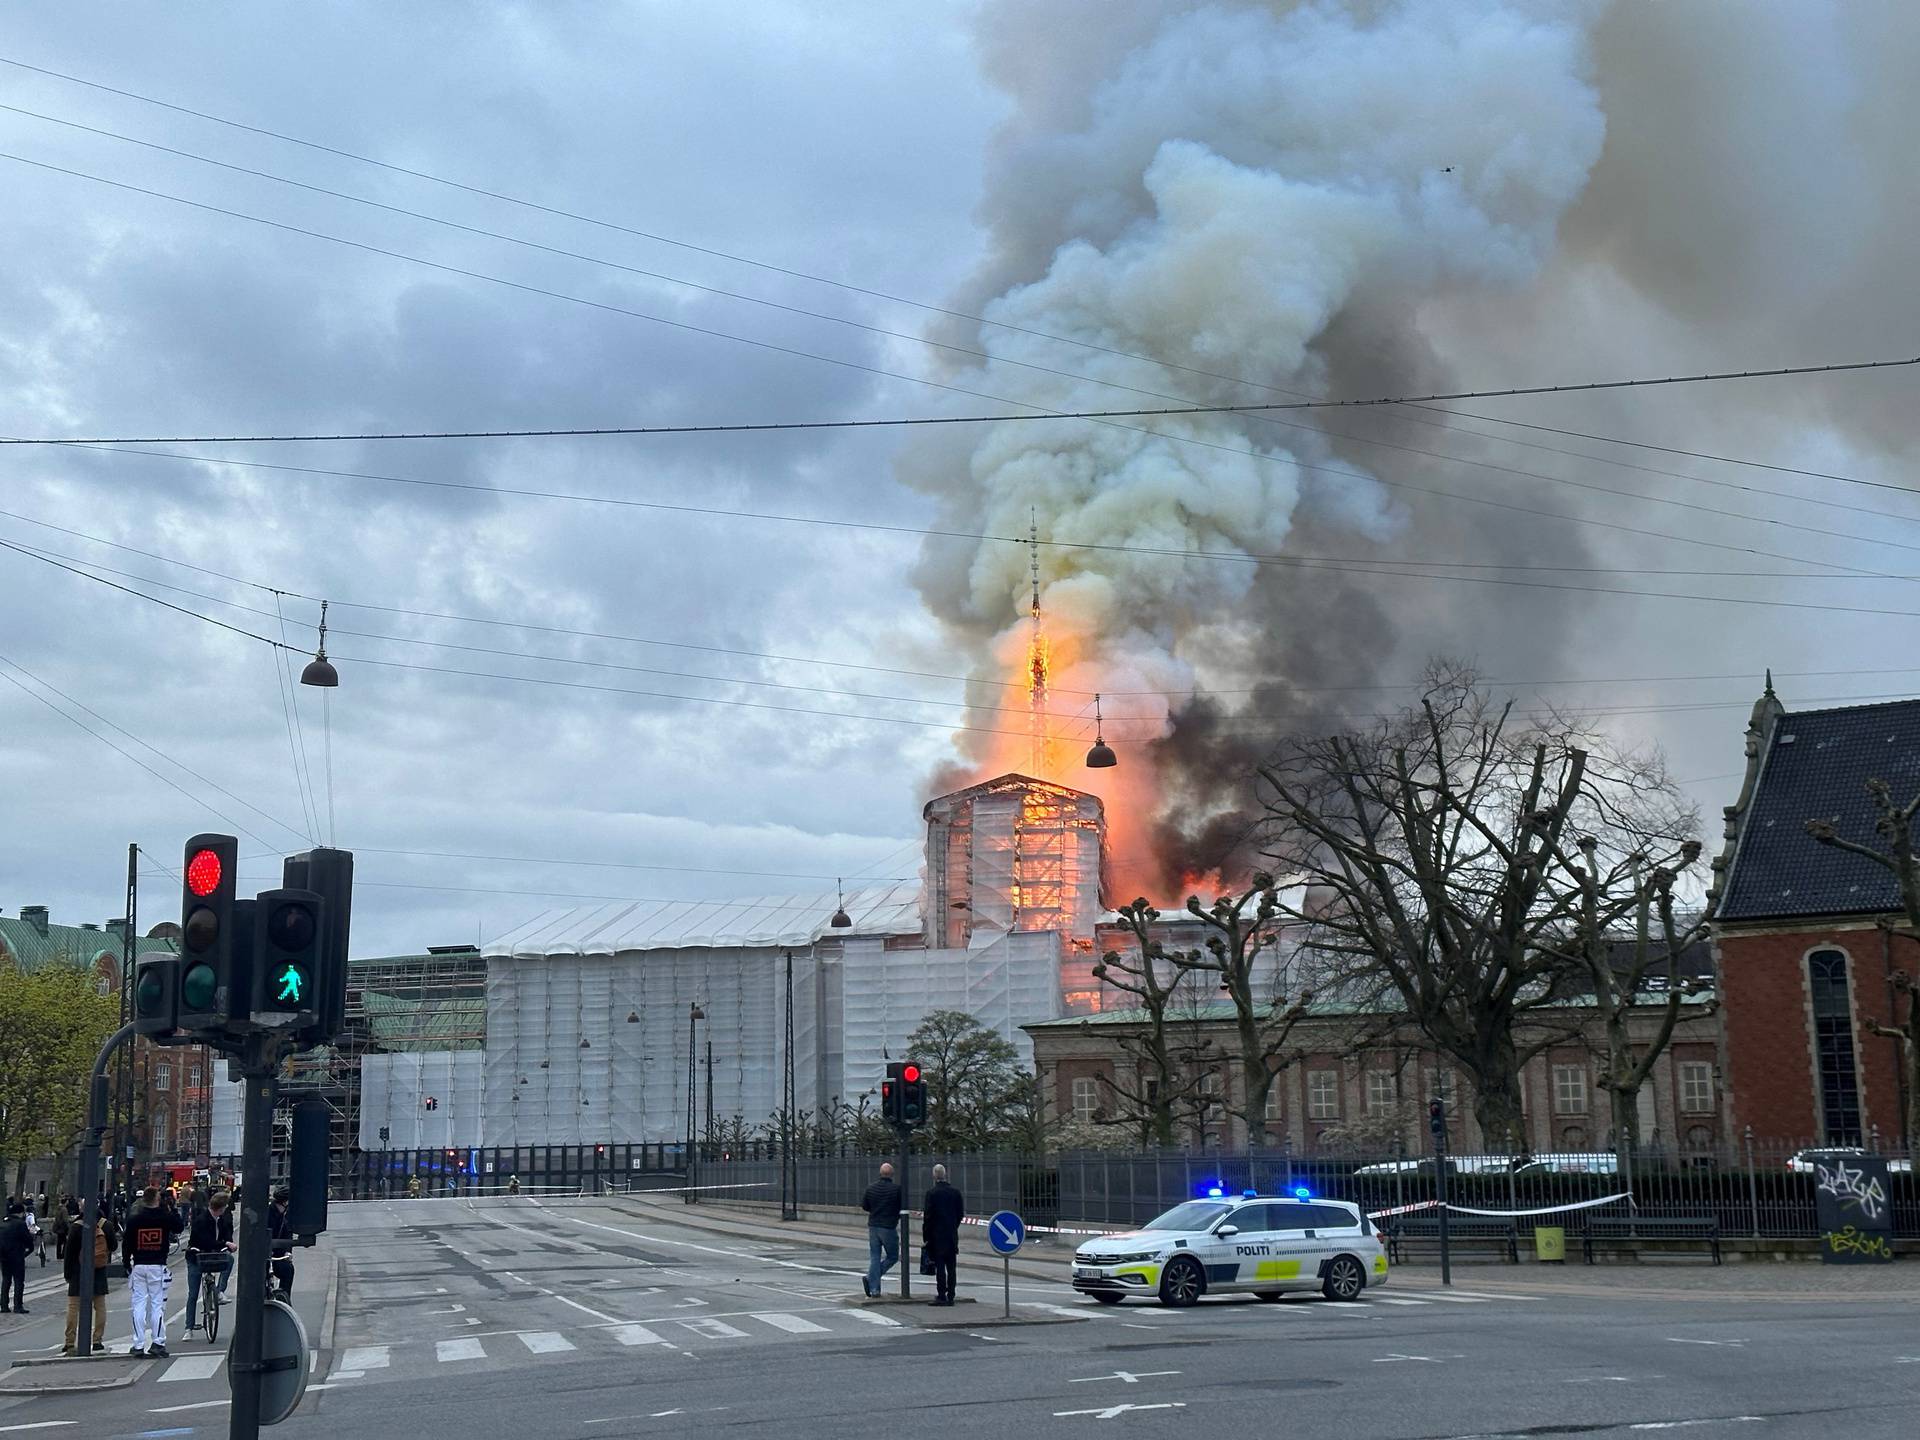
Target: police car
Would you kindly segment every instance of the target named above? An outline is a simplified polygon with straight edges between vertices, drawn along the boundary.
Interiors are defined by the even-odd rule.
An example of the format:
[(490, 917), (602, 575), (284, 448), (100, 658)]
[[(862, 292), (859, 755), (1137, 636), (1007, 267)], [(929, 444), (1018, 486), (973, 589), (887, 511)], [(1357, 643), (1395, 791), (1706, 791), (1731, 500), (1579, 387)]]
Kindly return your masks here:
[(1217, 1186), (1207, 1196), (1178, 1205), (1137, 1231), (1101, 1237), (1078, 1247), (1072, 1267), (1072, 1288), (1110, 1305), (1131, 1297), (1156, 1298), (1166, 1306), (1189, 1306), (1209, 1292), (1250, 1292), (1262, 1300), (1277, 1301), (1286, 1293), (1317, 1289), (1329, 1299), (1356, 1300), (1367, 1286), (1384, 1284), (1389, 1276), (1385, 1243), (1358, 1206), (1344, 1201), (1315, 1199), (1303, 1191), (1291, 1197), (1262, 1196), (1251, 1189), (1239, 1197), (1226, 1196)]

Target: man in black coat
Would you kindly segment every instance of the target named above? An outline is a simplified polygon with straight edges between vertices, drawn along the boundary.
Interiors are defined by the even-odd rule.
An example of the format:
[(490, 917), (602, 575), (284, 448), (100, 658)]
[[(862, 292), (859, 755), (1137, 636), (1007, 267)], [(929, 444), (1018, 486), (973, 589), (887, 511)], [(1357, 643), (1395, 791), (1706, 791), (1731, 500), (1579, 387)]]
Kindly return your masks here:
[(924, 1200), (922, 1241), (933, 1264), (937, 1291), (934, 1305), (954, 1305), (959, 1232), (966, 1211), (961, 1193), (949, 1183), (945, 1165), (935, 1165), (932, 1172), (933, 1183)]

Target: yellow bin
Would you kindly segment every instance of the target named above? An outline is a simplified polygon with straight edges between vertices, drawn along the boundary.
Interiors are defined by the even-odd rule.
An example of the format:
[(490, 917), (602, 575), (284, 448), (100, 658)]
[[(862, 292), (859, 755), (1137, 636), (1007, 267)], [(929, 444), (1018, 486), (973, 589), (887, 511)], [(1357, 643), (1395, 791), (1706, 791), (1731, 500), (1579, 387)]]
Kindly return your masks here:
[(1563, 1226), (1536, 1226), (1533, 1231), (1536, 1260), (1543, 1263), (1565, 1263), (1566, 1232)]

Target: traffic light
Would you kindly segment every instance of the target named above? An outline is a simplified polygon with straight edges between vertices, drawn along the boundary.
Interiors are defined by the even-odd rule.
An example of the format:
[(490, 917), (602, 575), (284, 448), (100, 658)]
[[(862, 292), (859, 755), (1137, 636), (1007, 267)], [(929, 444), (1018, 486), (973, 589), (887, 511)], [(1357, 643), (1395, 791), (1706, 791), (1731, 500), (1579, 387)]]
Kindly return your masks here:
[(321, 897), (310, 890), (284, 889), (264, 891), (256, 897), (253, 964), (255, 983), (252, 1009), (255, 1013), (316, 1016), (318, 1002), (316, 991), (321, 933)]
[(1429, 1130), (1437, 1142), (1444, 1139), (1446, 1131), (1445, 1105), (1442, 1099), (1435, 1097), (1429, 1102)]
[(134, 995), (136, 1033), (160, 1039), (176, 1035), (178, 1028), (180, 962), (175, 956), (141, 958), (136, 965)]
[(244, 954), (235, 919), (238, 840), (233, 836), (203, 833), (190, 839), (185, 845), (181, 948), (179, 959), (177, 1022), (179, 1029), (196, 1032), (224, 1029), (233, 1019), (245, 1020), (251, 998), (245, 974), (236, 974), (236, 953)]
[(914, 1128), (927, 1123), (927, 1088), (920, 1069), (917, 1065), (909, 1063), (903, 1067), (899, 1096), (898, 1109), (899, 1123), (906, 1128)]
[(886, 1078), (881, 1085), (881, 1118), (887, 1123), (897, 1127), (901, 1122), (901, 1105), (904, 1088), (903, 1073), (906, 1067), (904, 1062), (888, 1062), (886, 1069)]
[(304, 1007), (315, 1012), (316, 1019), (295, 1038), (304, 1045), (331, 1044), (343, 1027), (348, 977), (348, 957), (353, 867), (353, 853), (335, 849), (319, 848), (290, 857), (283, 862), (283, 885), (286, 889), (311, 891), (320, 898), (318, 922), (320, 934), (312, 979), (314, 1004)]
[(437, 1097), (431, 1096), (425, 1097), (424, 1108), (429, 1111), (437, 1110), (438, 1102)]
[(293, 1106), (288, 1184), (290, 1198), (285, 1219), (290, 1235), (312, 1236), (326, 1231), (331, 1150), (330, 1112), (325, 1101), (311, 1098)]

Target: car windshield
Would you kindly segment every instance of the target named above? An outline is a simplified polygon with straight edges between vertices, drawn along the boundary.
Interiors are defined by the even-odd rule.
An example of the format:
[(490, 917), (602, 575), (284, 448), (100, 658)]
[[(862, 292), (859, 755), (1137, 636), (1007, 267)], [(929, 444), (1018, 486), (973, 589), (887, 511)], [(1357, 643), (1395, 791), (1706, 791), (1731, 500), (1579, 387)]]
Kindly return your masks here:
[(1190, 1201), (1177, 1206), (1148, 1223), (1143, 1229), (1159, 1231), (1196, 1232), (1205, 1230), (1229, 1212), (1230, 1206), (1210, 1201)]

